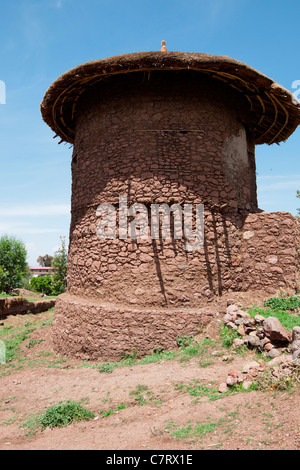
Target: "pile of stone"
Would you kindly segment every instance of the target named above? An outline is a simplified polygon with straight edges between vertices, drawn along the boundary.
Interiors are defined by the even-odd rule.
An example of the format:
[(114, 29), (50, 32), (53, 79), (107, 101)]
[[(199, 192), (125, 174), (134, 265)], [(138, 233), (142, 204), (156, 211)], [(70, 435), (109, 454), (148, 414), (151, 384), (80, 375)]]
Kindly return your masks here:
[(242, 310), (237, 305), (233, 304), (227, 307), (225, 315), (223, 319), (225, 325), (230, 328), (237, 331), (240, 337), (233, 340), (233, 347), (240, 347), (244, 345), (251, 349), (255, 349), (264, 353), (271, 360), (265, 364), (264, 360), (254, 361), (246, 365), (242, 371), (233, 370), (229, 371), (226, 383), (220, 385), (219, 392), (227, 391), (227, 387), (243, 382), (243, 386), (246, 390), (250, 386), (254, 377), (255, 377), (267, 367), (274, 367), (273, 372), (278, 373), (278, 366), (284, 374), (289, 374), (294, 366), (300, 365), (300, 327), (297, 326), (293, 328), (292, 332), (286, 330), (281, 323), (276, 317), (270, 317), (266, 318), (261, 315), (256, 315), (253, 319), (249, 313)]
[(256, 315), (253, 319), (249, 313), (239, 309), (239, 306), (233, 304), (227, 307), (225, 315), (223, 319), (225, 325), (230, 328), (238, 332), (241, 338), (236, 338), (233, 342), (233, 346), (237, 347), (245, 345), (252, 349), (257, 349), (261, 351), (265, 351), (267, 356), (272, 359), (280, 356), (285, 352), (292, 352), (292, 362), (296, 365), (300, 364), (300, 327), (297, 326), (293, 328), (292, 332), (286, 330), (281, 323), (276, 317), (270, 317), (266, 318), (261, 315)]

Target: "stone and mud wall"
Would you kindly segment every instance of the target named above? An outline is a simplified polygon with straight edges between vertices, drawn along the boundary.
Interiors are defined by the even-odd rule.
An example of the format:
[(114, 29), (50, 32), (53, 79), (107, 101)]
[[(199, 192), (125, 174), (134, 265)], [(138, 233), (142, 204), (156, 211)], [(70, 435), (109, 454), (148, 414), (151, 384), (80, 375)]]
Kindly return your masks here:
[(44, 312), (55, 306), (55, 299), (35, 301), (30, 301), (26, 299), (21, 296), (17, 296), (15, 297), (9, 297), (0, 299), (0, 318), (5, 318), (10, 315), (15, 315), (26, 314), (29, 312), (33, 314)]
[[(126, 352), (151, 353), (155, 347), (172, 347), (181, 334), (196, 334), (208, 322), (211, 315), (207, 313), (207, 301), (229, 292), (259, 289), (274, 293), (281, 289), (295, 289), (297, 281), (297, 242), (299, 231), (296, 218), (287, 213), (264, 213), (257, 208), (254, 145), (250, 132), (242, 123), (249, 106), (242, 96), (198, 74), (178, 72), (140, 72), (114, 77), (92, 88), (80, 98), (77, 107), (76, 135), (72, 163), (72, 216), (70, 238), (67, 293), (57, 299), (53, 335), (54, 347), (59, 351), (86, 359), (103, 357), (117, 358)], [(126, 197), (128, 206), (140, 203), (150, 210), (152, 204), (204, 204), (204, 233), (203, 248), (186, 252), (184, 238), (134, 239), (129, 237), (100, 240), (96, 233), (100, 220), (96, 209), (102, 204), (111, 204), (118, 212), (119, 196)]]

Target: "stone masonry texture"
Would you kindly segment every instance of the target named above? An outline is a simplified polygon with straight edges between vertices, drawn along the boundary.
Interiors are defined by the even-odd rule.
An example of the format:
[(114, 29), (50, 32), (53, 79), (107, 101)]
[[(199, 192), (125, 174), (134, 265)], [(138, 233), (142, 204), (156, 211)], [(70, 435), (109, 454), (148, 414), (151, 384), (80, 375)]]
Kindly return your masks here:
[[(70, 236), (67, 293), (58, 298), (53, 329), (53, 339), (56, 350), (79, 357), (95, 359), (101, 357), (116, 358), (134, 349), (141, 354), (152, 352), (155, 347), (171, 347), (181, 334), (196, 334), (211, 316), (203, 310), (208, 300), (229, 292), (259, 289), (273, 293), (282, 288), (297, 289), (297, 242), (299, 234), (297, 219), (288, 213), (266, 213), (257, 208), (254, 144), (251, 133), (245, 126), (243, 118), (247, 105), (242, 96), (226, 86), (193, 72), (151, 71), (117, 75), (93, 86), (80, 97), (77, 105), (76, 130), (72, 162), (72, 214)], [(201, 249), (186, 252), (184, 239), (176, 239), (173, 233), (168, 239), (117, 238), (101, 240), (96, 234), (100, 219), (96, 209), (102, 204), (112, 204), (119, 220), (119, 196), (126, 196), (128, 206), (141, 202), (150, 211), (152, 204), (204, 204), (204, 243)]]

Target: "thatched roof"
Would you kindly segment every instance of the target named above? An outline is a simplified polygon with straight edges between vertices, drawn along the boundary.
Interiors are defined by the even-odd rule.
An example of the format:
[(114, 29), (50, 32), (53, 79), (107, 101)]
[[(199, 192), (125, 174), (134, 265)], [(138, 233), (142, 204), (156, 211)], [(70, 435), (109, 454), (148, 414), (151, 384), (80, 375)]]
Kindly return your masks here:
[(163, 71), (193, 70), (203, 74), (207, 74), (221, 81), (244, 95), (249, 103), (248, 125), (252, 131), (257, 144), (266, 143), (270, 144), (285, 141), (294, 131), (300, 123), (300, 103), (296, 100), (291, 92), (276, 83), (271, 79), (247, 65), (226, 56), (218, 56), (201, 53), (163, 52), (146, 52), (127, 54), (89, 62), (78, 66), (65, 73), (52, 83), (45, 95), (41, 105), (42, 118), (63, 141), (73, 143), (76, 107), (79, 98), (86, 89), (103, 79), (113, 75), (143, 71), (165, 70)]

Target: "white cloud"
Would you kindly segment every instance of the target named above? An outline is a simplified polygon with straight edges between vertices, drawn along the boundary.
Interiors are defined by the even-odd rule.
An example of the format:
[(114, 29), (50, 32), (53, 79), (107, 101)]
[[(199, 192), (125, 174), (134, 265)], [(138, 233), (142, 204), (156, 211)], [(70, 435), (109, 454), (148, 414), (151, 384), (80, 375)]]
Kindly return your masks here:
[(9, 207), (0, 207), (0, 216), (3, 217), (23, 217), (21, 216), (27, 217), (34, 216), (32, 217), (39, 216), (51, 216), (70, 215), (70, 205), (64, 204), (57, 204), (55, 205), (45, 205), (41, 206), (31, 205), (21, 206), (21, 205)]
[(300, 188), (300, 175), (277, 175), (271, 176), (258, 176), (257, 181), (257, 186), (260, 191), (276, 191), (276, 190), (280, 191), (284, 190), (295, 191)]
[(11, 223), (1, 223), (0, 226), (0, 235), (3, 234), (10, 234), (25, 235), (29, 234), (30, 235), (39, 234), (56, 233), (60, 232), (60, 229), (54, 228), (49, 228), (45, 227), (41, 228), (35, 227), (25, 226), (21, 224)]
[(60, 230), (59, 229), (49, 228), (38, 228), (30, 227), (26, 228), (20, 227), (19, 229), (15, 230), (18, 234), (18, 232), (24, 234), (38, 234), (55, 233), (60, 232)]
[(56, 1), (52, 2), (52, 6), (53, 6), (58, 9), (62, 8), (63, 6), (64, 0), (54, 0)]
[(25, 246), (27, 251), (31, 251), (35, 249), (35, 244), (31, 242), (27, 242), (26, 244), (25, 242)]
[(209, 15), (210, 13), (211, 22), (216, 25), (216, 23), (223, 20), (224, 19), (224, 15), (232, 14), (232, 13), (234, 9), (238, 4), (236, 0), (212, 0), (209, 4), (209, 10), (210, 8)]

